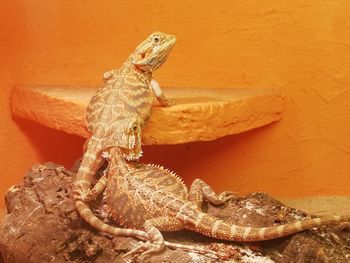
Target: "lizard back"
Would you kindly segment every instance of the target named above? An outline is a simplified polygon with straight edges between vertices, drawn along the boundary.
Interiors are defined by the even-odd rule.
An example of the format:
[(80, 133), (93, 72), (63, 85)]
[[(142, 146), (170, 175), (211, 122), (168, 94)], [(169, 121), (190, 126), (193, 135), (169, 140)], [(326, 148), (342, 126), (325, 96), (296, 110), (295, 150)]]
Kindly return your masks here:
[[(311, 228), (326, 224), (349, 220), (349, 216), (332, 216), (320, 218), (310, 218), (282, 225), (278, 225), (263, 227), (258, 227), (242, 226), (226, 222), (208, 214), (203, 212), (200, 207), (189, 199), (190, 195), (181, 180), (174, 174), (163, 167), (139, 163), (135, 164), (126, 162), (117, 158), (111, 158), (108, 173), (108, 185), (105, 194), (105, 199), (109, 212), (113, 219), (126, 227), (141, 229), (145, 229), (145, 224), (153, 219), (162, 218), (168, 221), (168, 228), (170, 230), (176, 220), (181, 229), (187, 229), (201, 233), (207, 236), (225, 240), (249, 242), (267, 240), (285, 236)], [(118, 149), (111, 149), (111, 156), (118, 155)]]
[[(126, 227), (142, 229), (144, 224), (145, 220), (153, 218), (161, 215), (165, 215), (167, 208), (162, 205), (174, 200), (178, 200), (179, 205), (183, 203), (181, 200), (186, 200), (188, 193), (186, 186), (176, 174), (158, 165), (144, 164), (129, 164), (114, 166), (114, 164), (110, 166), (109, 176), (107, 190), (105, 193), (105, 198), (109, 213), (114, 220)], [(121, 174), (126, 176), (115, 176)], [(160, 200), (162, 196), (165, 200)]]
[(99, 90), (88, 105), (86, 116), (88, 130), (95, 134), (98, 129), (102, 126), (113, 129), (114, 124), (121, 120), (128, 118), (134, 118), (138, 120), (142, 128), (150, 117), (153, 100), (152, 92), (149, 87), (149, 80), (145, 78), (139, 78), (136, 73), (132, 72), (125, 75), (123, 74), (119, 74), (114, 78), (107, 82), (105, 86)]

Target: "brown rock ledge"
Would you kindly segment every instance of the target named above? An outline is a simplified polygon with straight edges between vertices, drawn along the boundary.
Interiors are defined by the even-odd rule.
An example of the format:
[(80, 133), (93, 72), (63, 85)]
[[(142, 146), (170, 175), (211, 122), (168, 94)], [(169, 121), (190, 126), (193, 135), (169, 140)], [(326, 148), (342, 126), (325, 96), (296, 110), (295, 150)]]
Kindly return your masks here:
[[(55, 164), (48, 163), (40, 165), (34, 165), (25, 177), (23, 184), (10, 189), (6, 195), (7, 214), (0, 226), (0, 262), (9, 263), (68, 262), (122, 262), (121, 255), (135, 246), (136, 239), (119, 237), (114, 238), (96, 231), (82, 221), (76, 212), (72, 198), (71, 187), (75, 174)], [(350, 230), (338, 226), (328, 226), (296, 234), (288, 237), (270, 241), (246, 244), (235, 242), (223, 242), (188, 231), (181, 231), (173, 233), (164, 233), (166, 240), (186, 244), (202, 246), (217, 246), (231, 252), (232, 256), (227, 262), (334, 262), (341, 263), (350, 262)], [(302, 211), (286, 207), (281, 203), (265, 194), (259, 193), (253, 193), (243, 197), (238, 197), (225, 205), (215, 207), (208, 204), (204, 204), (204, 210), (222, 219), (242, 225), (259, 226), (268, 226), (291, 222), (306, 216)], [(150, 258), (150, 262), (221, 262), (216, 259), (179, 250), (167, 249), (161, 253)], [(93, 205), (95, 213), (99, 214), (100, 200)]]
[[(143, 133), (143, 143), (148, 145), (153, 144), (176, 144), (189, 142), (213, 140), (227, 135), (236, 134), (269, 124), (279, 120), (281, 117), (284, 105), (284, 99), (279, 92), (270, 90), (197, 88), (165, 88), (164, 91), (167, 96), (175, 101), (175, 105), (171, 107), (155, 107), (152, 116)], [(96, 87), (33, 87), (15, 86), (12, 92), (12, 107), (14, 115), (32, 120), (49, 127), (69, 133), (85, 137), (89, 136), (85, 126), (85, 110), (90, 99), (96, 91)]]

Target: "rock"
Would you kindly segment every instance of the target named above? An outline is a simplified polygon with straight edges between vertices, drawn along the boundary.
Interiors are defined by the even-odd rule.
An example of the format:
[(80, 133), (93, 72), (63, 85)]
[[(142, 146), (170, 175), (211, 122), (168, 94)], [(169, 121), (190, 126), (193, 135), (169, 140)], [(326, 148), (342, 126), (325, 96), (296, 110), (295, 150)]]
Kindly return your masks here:
[[(11, 188), (7, 193), (5, 198), (8, 213), (0, 225), (0, 263), (75, 262), (122, 262), (121, 256), (127, 251), (135, 247), (138, 240), (132, 238), (114, 237), (100, 233), (82, 221), (75, 209), (71, 186), (75, 173), (67, 170), (60, 166), (50, 163), (35, 165), (26, 175), (22, 184)], [(325, 226), (318, 229), (314, 229), (276, 240), (246, 244), (235, 242), (219, 241), (188, 231), (180, 231), (172, 233), (164, 233), (165, 239), (172, 242), (195, 245), (215, 249), (219, 249), (227, 251), (231, 256), (226, 262), (334, 262), (341, 263), (350, 262), (350, 233), (349, 229), (337, 226)], [(206, 203), (203, 208), (209, 213), (229, 222), (234, 222), (241, 225), (258, 226), (270, 226), (274, 224), (283, 224), (300, 219), (308, 215), (304, 212), (287, 207), (273, 198), (261, 193), (253, 193), (243, 197), (239, 197), (222, 206), (213, 206)], [(160, 253), (151, 257), (149, 262), (220, 262), (220, 260), (180, 250), (166, 249)], [(98, 216), (101, 199), (91, 205)]]

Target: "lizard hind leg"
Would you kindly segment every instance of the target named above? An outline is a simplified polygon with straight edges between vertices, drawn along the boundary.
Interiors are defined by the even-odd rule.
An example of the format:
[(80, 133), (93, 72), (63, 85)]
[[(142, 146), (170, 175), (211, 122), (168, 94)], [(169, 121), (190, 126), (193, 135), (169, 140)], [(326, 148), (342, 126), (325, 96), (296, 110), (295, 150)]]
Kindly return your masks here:
[(164, 239), (160, 231), (175, 231), (183, 229), (183, 223), (179, 220), (175, 218), (165, 216), (163, 217), (159, 217), (147, 220), (144, 224), (144, 228), (149, 236), (149, 241), (140, 244), (132, 250), (125, 254), (122, 258), (127, 258), (135, 255), (140, 253), (139, 258), (143, 260), (146, 257), (153, 253), (160, 252), (164, 248), (165, 244)]
[(149, 220), (146, 221), (144, 225), (145, 230), (149, 236), (150, 241), (144, 242), (140, 242), (139, 245), (124, 255), (123, 256), (123, 260), (131, 260), (136, 257), (139, 253), (138, 259), (142, 262), (144, 262), (146, 257), (153, 253), (159, 252), (166, 246), (169, 248), (182, 250), (199, 254), (202, 254), (208, 257), (218, 259), (218, 258), (225, 259), (227, 255), (218, 251), (202, 247), (198, 247), (194, 245), (182, 244), (164, 241), (163, 237), (160, 231), (176, 231), (184, 229), (183, 223), (179, 220), (174, 217), (160, 217)]
[(215, 205), (218, 205), (223, 204), (228, 201), (233, 199), (236, 198), (235, 192), (225, 191), (219, 194), (215, 193), (213, 189), (210, 186), (200, 179), (195, 179), (192, 184), (189, 191), (188, 198), (189, 201), (196, 204), (198, 208), (201, 208), (203, 200), (203, 199)]
[(108, 181), (106, 174), (104, 174), (92, 188), (88, 189), (86, 193), (83, 198), (83, 199), (84, 202), (88, 202), (96, 199), (105, 189), (107, 185), (107, 181)]

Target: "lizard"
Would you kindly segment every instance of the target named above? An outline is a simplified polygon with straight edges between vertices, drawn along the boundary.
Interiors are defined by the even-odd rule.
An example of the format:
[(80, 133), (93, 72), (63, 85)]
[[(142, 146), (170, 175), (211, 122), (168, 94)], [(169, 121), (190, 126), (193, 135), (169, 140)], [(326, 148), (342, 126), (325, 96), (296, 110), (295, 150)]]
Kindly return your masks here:
[[(99, 89), (89, 102), (86, 112), (87, 129), (93, 135), (84, 143), (84, 154), (74, 184), (74, 197), (77, 209), (81, 215), (85, 220), (82, 210), (88, 206), (83, 202), (92, 201), (94, 194), (90, 189), (93, 177), (104, 162), (103, 152), (110, 147), (116, 146), (121, 148), (123, 153), (121, 158), (134, 159), (138, 159), (142, 154), (140, 133), (150, 116), (154, 97), (154, 94), (162, 106), (167, 106), (171, 103), (163, 94), (157, 82), (152, 79), (152, 73), (156, 70), (164, 63), (176, 41), (176, 37), (171, 35), (160, 32), (154, 32), (141, 43), (136, 48), (119, 69), (104, 74), (104, 79), (105, 85)], [(135, 125), (136, 122), (141, 125)]]
[[(149, 234), (143, 230), (139, 230), (130, 228), (129, 229), (114, 227), (109, 225), (105, 223), (96, 216), (85, 202), (76, 199), (75, 203), (78, 211), (82, 218), (89, 224), (96, 229), (102, 232), (107, 233), (113, 236), (128, 236), (144, 240), (149, 240)], [(134, 119), (127, 119), (124, 124), (133, 124), (128, 128), (126, 125), (122, 130), (124, 131), (119, 133), (121, 137), (118, 139), (126, 146), (129, 141), (130, 148), (132, 148), (130, 144), (141, 144), (139, 129), (140, 129), (140, 124)], [(193, 251), (201, 254), (205, 254), (214, 257), (221, 257), (222, 255), (209, 249), (201, 248), (194, 246), (189, 245), (185, 245), (164, 241), (164, 245), (165, 245), (171, 248), (175, 248), (189, 251)], [(96, 199), (101, 192), (105, 189), (107, 182), (106, 170), (110, 169), (106, 167), (106, 169), (103, 173), (103, 175), (94, 186), (90, 190), (90, 195), (91, 199)], [(106, 151), (102, 153), (103, 157), (108, 159), (115, 158), (125, 160), (124, 152), (125, 148), (121, 147), (119, 144), (118, 149), (119, 154), (115, 156), (112, 156)]]
[(108, 172), (96, 183), (96, 194), (103, 193), (108, 215), (121, 225), (132, 229), (145, 231), (148, 235), (148, 240), (126, 254), (129, 256), (139, 254), (143, 257), (163, 249), (165, 242), (160, 231), (175, 231), (185, 229), (191, 230), (216, 239), (232, 241), (251, 242), (269, 240), (286, 236), (312, 228), (327, 224), (346, 221), (350, 221), (350, 216), (344, 216), (332, 215), (314, 218), (309, 218), (291, 223), (276, 226), (258, 227), (242, 226), (225, 222), (206, 213), (201, 210), (203, 199), (215, 205), (222, 204), (235, 197), (232, 192), (215, 193), (212, 188), (200, 179), (195, 179), (189, 190), (176, 174), (160, 166), (140, 163), (131, 163), (117, 157), (122, 153), (118, 147), (109, 148), (107, 159), (109, 163)]

